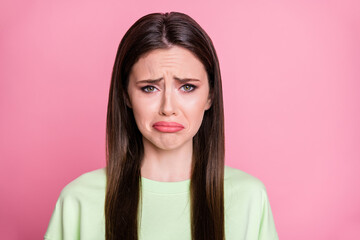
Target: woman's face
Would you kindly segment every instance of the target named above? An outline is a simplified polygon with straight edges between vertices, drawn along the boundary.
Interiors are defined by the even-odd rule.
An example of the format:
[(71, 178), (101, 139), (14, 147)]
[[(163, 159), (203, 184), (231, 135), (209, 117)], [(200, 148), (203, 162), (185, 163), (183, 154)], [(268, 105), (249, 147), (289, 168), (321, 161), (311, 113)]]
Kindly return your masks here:
[(179, 46), (174, 46), (168, 49), (157, 49), (143, 55), (133, 66), (129, 76), (128, 92), (130, 101), (126, 104), (132, 108), (137, 126), (143, 136), (143, 140), (149, 142), (159, 149), (169, 150), (178, 148), (192, 140), (200, 127), (205, 110), (209, 109), (211, 105), (209, 97), (209, 85), (206, 71), (202, 63), (188, 50)]

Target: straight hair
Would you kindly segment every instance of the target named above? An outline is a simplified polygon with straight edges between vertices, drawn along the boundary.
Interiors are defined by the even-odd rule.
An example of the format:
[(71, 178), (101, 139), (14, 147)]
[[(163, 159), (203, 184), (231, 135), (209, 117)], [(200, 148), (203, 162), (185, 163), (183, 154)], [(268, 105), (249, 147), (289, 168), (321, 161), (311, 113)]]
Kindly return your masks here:
[(107, 163), (106, 172), (107, 177), (105, 203), (105, 234), (107, 240), (137, 240), (139, 225), (139, 208), (141, 200), (141, 164), (144, 154), (142, 136), (136, 124), (132, 110), (126, 103), (129, 99), (127, 91), (129, 73), (132, 67), (143, 54), (156, 49), (168, 49), (175, 45), (190, 50), (203, 64), (207, 73), (209, 84), (209, 95), (211, 99), (211, 107), (205, 111), (202, 123), (197, 133), (193, 138), (193, 147), (190, 186), (191, 235), (193, 240), (225, 240), (224, 221), (224, 121), (222, 87), (220, 69), (216, 51), (210, 38), (197, 22), (187, 15), (179, 12), (171, 12), (169, 13), (153, 13), (142, 17), (133, 24), (125, 34), (120, 43), (117, 52), (113, 68), (108, 101), (106, 131), (106, 159)]

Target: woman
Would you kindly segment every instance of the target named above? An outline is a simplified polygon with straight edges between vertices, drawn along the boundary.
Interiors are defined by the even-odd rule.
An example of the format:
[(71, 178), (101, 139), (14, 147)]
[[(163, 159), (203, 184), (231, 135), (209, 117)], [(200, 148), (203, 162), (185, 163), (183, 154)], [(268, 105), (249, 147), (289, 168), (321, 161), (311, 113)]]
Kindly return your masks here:
[(109, 96), (107, 120), (107, 167), (84, 174), (66, 186), (61, 193), (44, 239), (119, 239), (123, 240), (138, 239), (200, 239), (207, 240), (274, 239), (278, 239), (265, 187), (260, 180), (244, 172), (224, 165), (224, 129), (222, 87), (218, 59), (211, 40), (202, 28), (190, 17), (182, 13), (173, 12), (162, 14), (158, 13), (146, 15), (137, 21), (127, 32), (120, 43), (114, 65)]

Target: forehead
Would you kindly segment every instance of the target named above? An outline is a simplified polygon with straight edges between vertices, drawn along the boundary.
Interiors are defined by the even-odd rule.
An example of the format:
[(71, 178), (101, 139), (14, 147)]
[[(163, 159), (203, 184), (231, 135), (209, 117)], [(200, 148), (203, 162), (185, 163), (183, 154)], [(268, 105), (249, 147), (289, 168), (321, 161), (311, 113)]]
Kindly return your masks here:
[(182, 47), (177, 46), (173, 46), (166, 49), (159, 49), (153, 50), (147, 53), (140, 57), (138, 61), (134, 64), (131, 71), (130, 76), (137, 78), (153, 78), (162, 77), (166, 74), (175, 75), (181, 78), (189, 78), (194, 77), (201, 79), (206, 78), (207, 73), (204, 66), (198, 58), (190, 51)]

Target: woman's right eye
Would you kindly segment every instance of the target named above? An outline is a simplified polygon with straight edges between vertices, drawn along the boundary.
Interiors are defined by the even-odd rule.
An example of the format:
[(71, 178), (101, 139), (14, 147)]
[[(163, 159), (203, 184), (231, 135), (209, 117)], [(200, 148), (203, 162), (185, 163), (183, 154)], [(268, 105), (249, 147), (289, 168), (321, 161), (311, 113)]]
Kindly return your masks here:
[(147, 86), (140, 88), (145, 92), (150, 93), (155, 91), (157, 89), (153, 86)]

